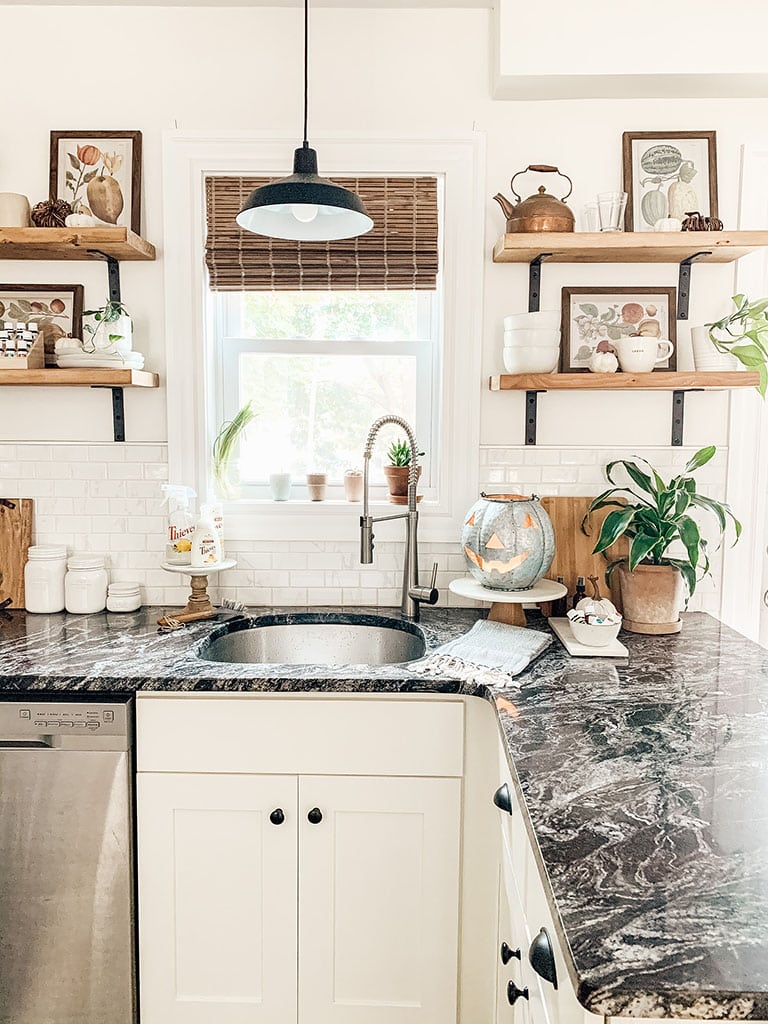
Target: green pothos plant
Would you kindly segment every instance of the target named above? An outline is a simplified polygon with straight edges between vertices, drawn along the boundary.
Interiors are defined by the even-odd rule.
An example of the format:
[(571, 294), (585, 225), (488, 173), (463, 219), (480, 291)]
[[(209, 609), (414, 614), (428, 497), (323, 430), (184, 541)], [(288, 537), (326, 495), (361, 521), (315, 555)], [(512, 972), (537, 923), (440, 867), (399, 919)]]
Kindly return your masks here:
[(743, 294), (736, 294), (732, 299), (736, 309), (718, 321), (706, 325), (709, 329), (709, 337), (715, 347), (720, 353), (734, 355), (749, 370), (757, 371), (760, 379), (757, 389), (764, 399), (768, 385), (768, 298), (752, 302)]
[[(742, 533), (742, 526), (729, 506), (699, 493), (692, 474), (712, 459), (716, 450), (715, 446), (708, 446), (695, 453), (684, 468), (682, 474), (665, 483), (657, 471), (644, 459), (613, 461), (606, 466), (606, 477), (612, 486), (593, 500), (582, 522), (582, 531), (587, 534), (587, 525), (592, 512), (610, 507), (593, 550), (595, 554), (604, 552), (623, 535), (631, 540), (628, 557), (611, 561), (606, 570), (607, 581), (617, 565), (625, 563), (631, 573), (640, 564), (675, 566), (680, 571), (687, 584), (689, 598), (694, 592), (698, 581), (710, 571), (708, 544), (691, 512), (697, 508), (715, 517), (721, 542), (730, 519), (735, 534), (734, 545)], [(618, 482), (614, 476), (619, 466), (631, 481), (626, 485)], [(686, 555), (670, 555), (669, 548), (679, 541)], [(648, 472), (637, 463), (643, 463)]]

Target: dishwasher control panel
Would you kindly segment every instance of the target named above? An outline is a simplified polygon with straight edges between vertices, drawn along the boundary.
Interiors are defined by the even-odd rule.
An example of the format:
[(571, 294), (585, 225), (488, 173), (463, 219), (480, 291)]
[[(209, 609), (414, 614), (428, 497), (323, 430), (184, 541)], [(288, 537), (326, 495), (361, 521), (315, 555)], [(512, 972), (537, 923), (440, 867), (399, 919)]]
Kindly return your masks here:
[(128, 706), (124, 703), (58, 702), (14, 701), (0, 702), (0, 738), (18, 737), (23, 738), (52, 734), (126, 736), (128, 727)]

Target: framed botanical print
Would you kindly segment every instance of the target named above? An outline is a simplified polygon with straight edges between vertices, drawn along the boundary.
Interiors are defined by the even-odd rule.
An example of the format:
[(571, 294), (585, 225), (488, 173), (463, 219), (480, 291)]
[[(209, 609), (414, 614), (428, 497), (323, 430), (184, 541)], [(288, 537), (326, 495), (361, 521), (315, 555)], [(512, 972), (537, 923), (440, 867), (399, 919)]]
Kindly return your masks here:
[(140, 131), (52, 131), (50, 139), (50, 197), (68, 200), (76, 213), (90, 214), (105, 226), (126, 226), (137, 234), (141, 234), (141, 163), (142, 135)]
[[(676, 289), (663, 287), (586, 287), (563, 287), (562, 292), (562, 327), (561, 372), (589, 372), (589, 360), (596, 351), (614, 351), (615, 345), (624, 337), (638, 336), (676, 343)], [(656, 366), (656, 370), (676, 370), (676, 354), (674, 351)]]
[(58, 339), (69, 336), (82, 338), (82, 323), (84, 290), (82, 284), (0, 284), (0, 321), (18, 323), (35, 323), (44, 345), (46, 356), (46, 365), (55, 366), (55, 344)]
[(716, 132), (712, 131), (692, 132), (624, 132), (623, 137), (623, 181), (628, 197), (624, 227), (628, 231), (652, 231), (658, 221), (667, 218), (684, 219), (687, 214), (697, 211), (703, 215), (716, 218), (718, 214), (717, 187)]

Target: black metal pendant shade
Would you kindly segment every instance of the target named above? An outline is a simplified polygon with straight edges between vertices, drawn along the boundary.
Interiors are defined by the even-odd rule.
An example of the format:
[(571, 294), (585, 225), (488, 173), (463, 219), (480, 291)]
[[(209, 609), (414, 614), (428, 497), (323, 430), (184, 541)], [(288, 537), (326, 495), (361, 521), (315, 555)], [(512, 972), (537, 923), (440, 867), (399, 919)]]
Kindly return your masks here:
[(318, 176), (316, 151), (308, 146), (308, 46), (309, 0), (304, 0), (304, 111), (302, 148), (295, 149), (293, 175), (254, 190), (235, 219), (243, 229), (269, 237), (296, 240), (334, 240), (359, 236), (371, 230), (373, 223), (360, 198), (354, 193)]
[(317, 175), (317, 152), (306, 143), (295, 151), (292, 175), (256, 189), (250, 195), (236, 219), (238, 224), (244, 229), (270, 237), (298, 240), (334, 240), (358, 236), (367, 232), (374, 226), (359, 195)]

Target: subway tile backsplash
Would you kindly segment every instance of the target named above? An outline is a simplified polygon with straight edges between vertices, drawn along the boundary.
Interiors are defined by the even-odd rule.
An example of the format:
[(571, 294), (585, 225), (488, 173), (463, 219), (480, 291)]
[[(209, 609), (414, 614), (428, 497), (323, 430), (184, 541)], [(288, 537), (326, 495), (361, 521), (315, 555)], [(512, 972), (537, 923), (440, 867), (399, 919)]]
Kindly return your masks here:
[[(159, 567), (164, 541), (165, 519), (160, 506), (159, 484), (168, 477), (166, 445), (151, 444), (79, 445), (70, 444), (0, 444), (0, 489), (5, 495), (35, 498), (35, 543), (65, 542), (71, 550), (102, 552), (108, 556), (112, 580), (136, 580), (142, 584), (145, 603), (172, 607), (185, 604), (189, 589)], [(237, 568), (219, 575), (213, 595), (238, 600), (248, 605), (399, 605), (402, 570), (402, 543), (377, 542), (374, 566), (360, 566), (356, 536), (345, 542), (292, 541), (273, 554), (274, 545), (262, 540), (227, 542), (228, 553), (239, 560)], [(480, 489), (490, 492), (515, 492), (545, 495), (595, 495), (607, 486), (602, 466), (615, 459), (642, 456), (652, 462), (663, 476), (678, 474), (694, 449), (562, 449), (488, 446), (480, 449)], [(439, 563), (438, 584), (443, 605), (473, 604), (448, 593), (448, 581), (465, 573), (459, 542), (442, 544), (426, 543), (421, 546), (421, 564)], [(724, 448), (697, 475), (704, 492), (723, 501), (725, 496), (726, 452)], [(712, 578), (701, 583), (690, 607), (719, 614), (721, 563), (716, 555)]]

